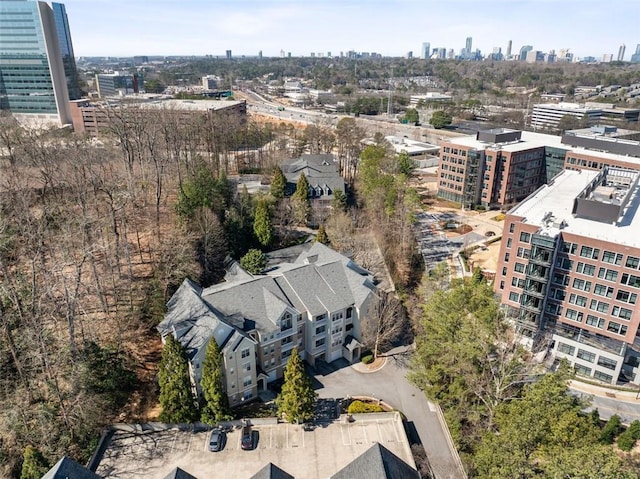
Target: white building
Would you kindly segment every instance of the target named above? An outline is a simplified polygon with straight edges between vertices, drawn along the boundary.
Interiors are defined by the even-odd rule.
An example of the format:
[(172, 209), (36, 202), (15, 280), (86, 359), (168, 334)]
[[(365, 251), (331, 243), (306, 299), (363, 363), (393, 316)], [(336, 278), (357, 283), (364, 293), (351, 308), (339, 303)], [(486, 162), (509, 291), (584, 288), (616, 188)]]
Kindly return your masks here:
[(581, 119), (585, 118), (590, 122), (596, 122), (602, 115), (602, 109), (590, 106), (586, 106), (575, 103), (563, 102), (549, 104), (538, 104), (534, 105), (531, 118), (531, 127), (534, 131), (541, 129), (557, 129), (560, 121), (564, 116), (569, 115)]

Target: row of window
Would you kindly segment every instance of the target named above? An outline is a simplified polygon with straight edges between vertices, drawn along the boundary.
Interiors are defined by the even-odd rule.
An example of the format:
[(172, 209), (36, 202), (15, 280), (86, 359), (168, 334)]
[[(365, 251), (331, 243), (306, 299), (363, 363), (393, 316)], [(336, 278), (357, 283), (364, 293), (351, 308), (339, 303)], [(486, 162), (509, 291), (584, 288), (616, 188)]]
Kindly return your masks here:
[[(587, 362), (595, 363), (596, 358), (596, 354), (579, 348), (576, 355), (576, 349), (574, 346), (561, 342), (559, 342), (557, 350), (561, 353), (571, 356), (575, 356), (580, 359)], [(617, 367), (617, 362), (609, 358), (602, 356), (598, 357), (597, 365), (610, 370), (615, 370)]]

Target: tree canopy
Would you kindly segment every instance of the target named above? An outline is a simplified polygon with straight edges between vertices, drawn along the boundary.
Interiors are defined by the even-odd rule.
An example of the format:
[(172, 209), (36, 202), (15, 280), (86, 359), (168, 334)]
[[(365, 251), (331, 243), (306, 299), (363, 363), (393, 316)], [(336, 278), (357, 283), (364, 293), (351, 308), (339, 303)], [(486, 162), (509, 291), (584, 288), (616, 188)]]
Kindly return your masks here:
[(266, 200), (261, 200), (256, 203), (253, 227), (254, 233), (260, 244), (268, 247), (273, 240), (273, 229), (270, 216), (269, 207)]
[(201, 411), (201, 421), (208, 424), (215, 424), (222, 421), (232, 418), (229, 406), (228, 399), (224, 386), (224, 377), (223, 372), (224, 366), (224, 362), (221, 351), (214, 337), (209, 340), (202, 367), (202, 376), (201, 383), (203, 398), (203, 405)]
[(160, 391), (159, 401), (162, 407), (160, 418), (163, 422), (176, 423), (190, 423), (197, 417), (194, 397), (192, 393), (186, 353), (183, 347), (172, 335), (167, 335), (158, 372)]
[(276, 166), (274, 170), (274, 174), (271, 183), (270, 190), (271, 194), (274, 198), (279, 199), (283, 198), (285, 194), (286, 178), (283, 173), (280, 167)]
[(240, 263), (241, 267), (251, 274), (259, 274), (263, 271), (267, 264), (267, 259), (265, 255), (261, 250), (255, 249), (251, 249), (241, 258)]
[(284, 373), (284, 382), (281, 393), (276, 400), (279, 414), (288, 421), (293, 423), (307, 421), (313, 417), (316, 395), (313, 389), (311, 380), (305, 370), (304, 365), (299, 356), (297, 348), (294, 348), (292, 352)]
[(39, 450), (30, 445), (27, 445), (24, 451), (23, 462), (21, 472), (20, 479), (41, 479), (46, 474), (49, 469), (48, 463)]
[(451, 125), (453, 119), (451, 114), (443, 110), (436, 110), (432, 115), (430, 120), (430, 124), (436, 129), (440, 129), (445, 127)]

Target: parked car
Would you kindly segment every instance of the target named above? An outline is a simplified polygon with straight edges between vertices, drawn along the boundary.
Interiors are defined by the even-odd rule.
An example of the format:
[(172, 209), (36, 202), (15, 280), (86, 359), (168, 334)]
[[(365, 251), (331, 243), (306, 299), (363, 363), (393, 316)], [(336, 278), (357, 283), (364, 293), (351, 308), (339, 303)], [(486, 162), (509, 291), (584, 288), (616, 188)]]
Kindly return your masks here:
[(496, 235), (496, 233), (492, 231), (487, 231), (485, 234), (485, 236), (490, 237), (492, 237)]
[(221, 450), (224, 446), (225, 438), (225, 433), (220, 429), (215, 428), (211, 432), (209, 443), (209, 450), (213, 452), (217, 452)]
[(241, 448), (244, 450), (251, 450), (254, 448), (253, 433), (250, 425), (246, 424), (242, 427), (242, 431)]

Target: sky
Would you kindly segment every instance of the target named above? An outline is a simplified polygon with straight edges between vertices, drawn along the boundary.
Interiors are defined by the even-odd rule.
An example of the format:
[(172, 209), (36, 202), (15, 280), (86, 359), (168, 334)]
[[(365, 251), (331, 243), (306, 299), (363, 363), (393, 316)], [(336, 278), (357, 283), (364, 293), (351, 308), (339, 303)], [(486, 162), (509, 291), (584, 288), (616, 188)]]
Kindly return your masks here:
[(473, 49), (479, 48), (485, 54), (500, 46), (505, 53), (509, 39), (513, 41), (512, 52), (517, 53), (523, 44), (545, 52), (567, 48), (577, 56), (601, 56), (609, 52), (616, 58), (619, 46), (626, 43), (625, 61), (629, 59), (640, 40), (640, 0), (286, 0), (60, 0), (66, 7), (76, 56), (193, 55), (224, 56), (226, 50), (232, 50), (234, 56), (256, 56), (260, 50), (264, 56), (279, 56), (281, 49), (295, 56), (308, 56), (311, 52), (337, 55), (342, 51), (378, 52), (386, 56), (403, 56), (410, 51), (419, 57), (423, 41), (434, 47), (453, 48), (458, 55), (468, 36), (473, 37)]

